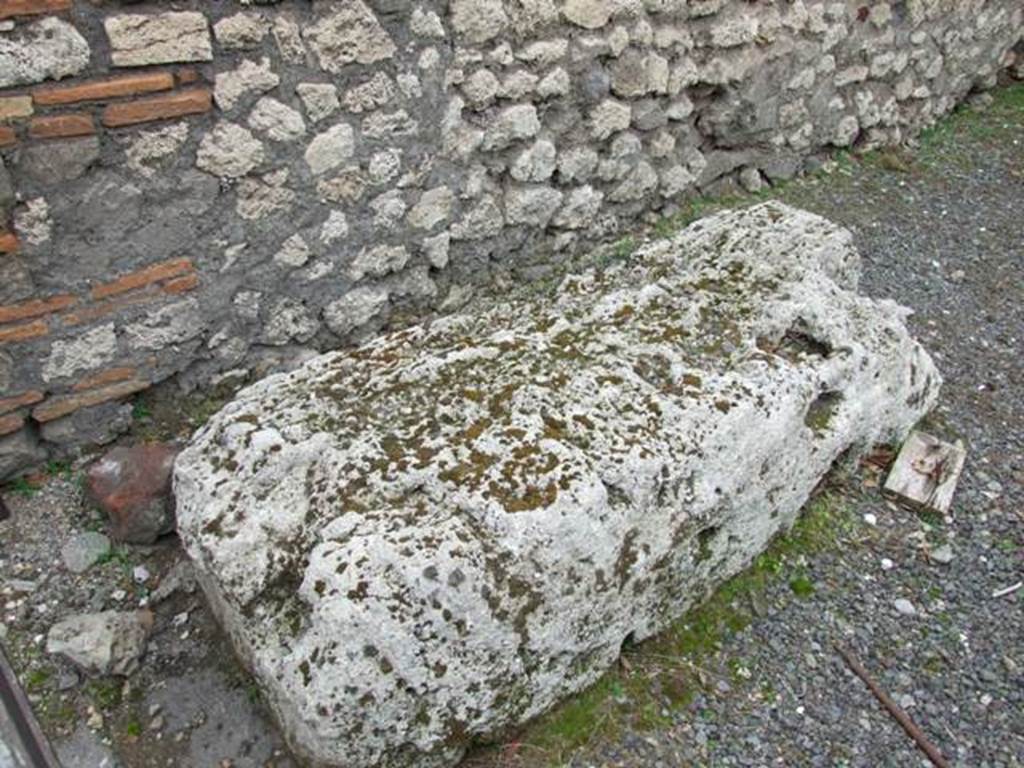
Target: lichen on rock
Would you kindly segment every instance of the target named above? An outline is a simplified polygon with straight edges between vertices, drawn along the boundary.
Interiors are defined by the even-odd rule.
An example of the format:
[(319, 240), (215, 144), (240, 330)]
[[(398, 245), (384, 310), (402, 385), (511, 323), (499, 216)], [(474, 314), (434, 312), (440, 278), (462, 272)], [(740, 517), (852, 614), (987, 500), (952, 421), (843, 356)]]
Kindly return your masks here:
[(470, 741), (522, 723), (595, 680), (617, 658), (623, 640), (649, 637), (751, 561), (776, 533), (789, 527), (821, 476), (848, 450), (901, 435), (934, 404), (940, 381), (932, 362), (904, 327), (905, 309), (856, 295), (858, 259), (850, 234), (821, 218), (773, 202), (700, 220), (673, 238), (642, 247), (629, 262), (565, 278), (554, 297), (515, 300), (392, 333), (355, 349), (327, 354), (247, 388), (199, 431), (175, 465), (178, 529), (211, 603), (297, 753), (321, 766), (434, 765), (455, 762)]

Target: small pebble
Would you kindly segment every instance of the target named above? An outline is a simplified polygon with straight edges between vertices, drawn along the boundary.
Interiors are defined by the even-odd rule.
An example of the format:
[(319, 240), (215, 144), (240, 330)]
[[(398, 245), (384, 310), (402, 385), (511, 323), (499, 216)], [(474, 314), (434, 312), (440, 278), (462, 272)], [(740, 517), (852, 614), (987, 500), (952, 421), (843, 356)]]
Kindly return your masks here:
[(953, 561), (954, 557), (953, 551), (950, 545), (946, 544), (942, 544), (930, 553), (930, 559), (935, 562), (940, 564), (947, 565)]
[(882, 558), (880, 562), (881, 567), (883, 571), (887, 571), (891, 570), (895, 567), (895, 563), (891, 559), (887, 558)]
[(105, 535), (89, 531), (72, 536), (61, 548), (61, 554), (65, 567), (73, 573), (83, 573), (111, 551), (111, 542)]
[(908, 600), (904, 598), (898, 598), (893, 603), (896, 611), (902, 615), (909, 616), (914, 616), (917, 612), (915, 606)]
[(876, 515), (872, 513), (866, 513), (862, 516), (865, 523), (871, 526), (876, 526), (878, 521)]

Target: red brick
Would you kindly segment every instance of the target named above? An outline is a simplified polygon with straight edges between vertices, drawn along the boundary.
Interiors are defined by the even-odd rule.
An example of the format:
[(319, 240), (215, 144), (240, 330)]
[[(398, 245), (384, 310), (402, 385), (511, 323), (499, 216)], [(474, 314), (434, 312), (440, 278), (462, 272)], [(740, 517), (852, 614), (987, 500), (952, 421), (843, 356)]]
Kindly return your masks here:
[(0, 126), (0, 147), (4, 147), (12, 145), (17, 142), (17, 137), (13, 128), (6, 126)]
[(159, 289), (152, 287), (141, 291), (119, 295), (116, 299), (81, 307), (72, 312), (67, 313), (61, 316), (62, 321), (67, 327), (93, 321), (126, 308), (151, 301), (159, 297)]
[(192, 261), (186, 257), (162, 262), (123, 276), (114, 281), (94, 287), (91, 291), (92, 299), (100, 299), (119, 294), (192, 271)]
[(19, 248), (19, 242), (17, 237), (13, 233), (2, 231), (0, 231), (0, 254), (9, 254), (17, 252)]
[(33, 418), (44, 423), (61, 417), (83, 408), (130, 395), (150, 387), (148, 380), (132, 379), (127, 381), (117, 383), (107, 386), (70, 395), (52, 397), (31, 411)]
[(0, 344), (13, 343), (27, 340), (45, 335), (50, 331), (47, 323), (41, 320), (38, 320), (33, 322), (24, 324), (0, 328)]
[(60, 87), (37, 88), (31, 93), (36, 105), (59, 105), (87, 101), (102, 100), (172, 89), (174, 85), (174, 76), (169, 72), (151, 72)]
[(0, 0), (0, 19), (6, 19), (11, 17), (27, 15), (34, 15), (64, 11), (71, 8), (72, 0)]
[(18, 408), (34, 404), (41, 401), (44, 396), (42, 392), (34, 391), (28, 391), (16, 396), (0, 399), (0, 414), (6, 414)]
[(128, 102), (109, 105), (103, 110), (102, 121), (104, 125), (111, 128), (208, 112), (212, 107), (211, 93), (205, 89), (193, 89), (171, 94)]
[(196, 287), (199, 282), (198, 276), (193, 273), (182, 277), (171, 280), (161, 286), (162, 290), (167, 293), (174, 294), (184, 293)]
[(131, 379), (138, 373), (134, 367), (116, 367), (99, 372), (81, 380), (72, 387), (75, 392), (92, 389), (106, 385)]
[(21, 414), (15, 413), (0, 417), (0, 436), (9, 434), (22, 428), (26, 418)]
[(30, 318), (62, 310), (76, 303), (76, 297), (69, 294), (64, 294), (42, 299), (37, 299), (4, 306), (0, 306), (0, 323), (7, 323)]
[(183, 85), (192, 84), (199, 81), (200, 75), (196, 69), (191, 67), (181, 67), (176, 72), (176, 78), (179, 85)]
[(70, 137), (76, 136), (95, 134), (95, 125), (91, 115), (83, 113), (68, 114), (34, 118), (29, 124), (29, 138), (47, 138)]

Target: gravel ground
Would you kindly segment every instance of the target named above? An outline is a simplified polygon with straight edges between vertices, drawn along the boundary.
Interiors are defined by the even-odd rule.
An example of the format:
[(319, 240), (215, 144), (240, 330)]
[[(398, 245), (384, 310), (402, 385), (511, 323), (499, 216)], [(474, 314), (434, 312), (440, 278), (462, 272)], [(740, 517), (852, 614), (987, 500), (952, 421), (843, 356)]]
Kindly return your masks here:
[[(788, 545), (740, 589), (720, 594), (706, 612), (686, 618), (680, 631), (697, 650), (691, 655), (665, 655), (657, 642), (633, 648), (609, 681), (499, 746), (475, 751), (466, 765), (685, 766), (913, 766), (929, 763), (834, 652), (834, 642), (846, 644), (955, 765), (969, 768), (1024, 766), (1024, 590), (996, 599), (991, 594), (1024, 576), (1024, 85), (1002, 92), (990, 110), (954, 119), (910, 154), (890, 152), (839, 163), (830, 174), (792, 184), (776, 196), (842, 223), (853, 231), (864, 259), (862, 289), (870, 295), (894, 299), (916, 311), (910, 324), (935, 358), (946, 380), (939, 408), (927, 425), (930, 431), (966, 442), (969, 457), (949, 519), (907, 512), (881, 499), (877, 473), (862, 469), (833, 477), (812, 546)], [(74, 532), (99, 529), (103, 521), (83, 503), (74, 473), (54, 473), (38, 491), (21, 485), (4, 493), (14, 517), (0, 524), (0, 637), (67, 767), (218, 766), (292, 766), (245, 676), (239, 671), (199, 595), (180, 590), (154, 606), (155, 628), (142, 669), (126, 681), (83, 678), (62, 661), (45, 655), (43, 638), (51, 623), (73, 611), (127, 608), (150, 601), (152, 590), (182, 557), (173, 537), (152, 547), (126, 547), (79, 576), (61, 566), (60, 547)], [(666, 671), (679, 671), (683, 693), (665, 689)], [(913, 614), (896, 610), (897, 599), (909, 600)], [(133, 570), (140, 564), (149, 572), (140, 582)]]

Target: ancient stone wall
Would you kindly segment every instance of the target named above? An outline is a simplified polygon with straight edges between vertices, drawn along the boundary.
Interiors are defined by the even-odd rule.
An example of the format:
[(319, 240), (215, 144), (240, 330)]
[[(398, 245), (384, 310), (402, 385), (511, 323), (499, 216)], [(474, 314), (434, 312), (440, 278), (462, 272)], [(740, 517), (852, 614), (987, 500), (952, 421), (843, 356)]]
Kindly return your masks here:
[(834, 148), (899, 142), (948, 111), (972, 91), (993, 86), (1002, 68), (1022, 69), (1020, 0), (906, 0), (901, 2), (788, 0), (463, 0), (415, 3), (398, 0), (237, 1), (119, 2), (112, 0), (0, 0), (0, 476), (11, 475), (55, 450), (109, 437), (130, 419), (126, 398), (174, 375), (185, 387), (250, 377), (313, 349), (336, 347), (406, 317), (460, 304), (474, 285), (502, 274), (525, 280), (569, 255), (635, 225), (638, 216), (670, 212), (683, 198), (790, 178)]

